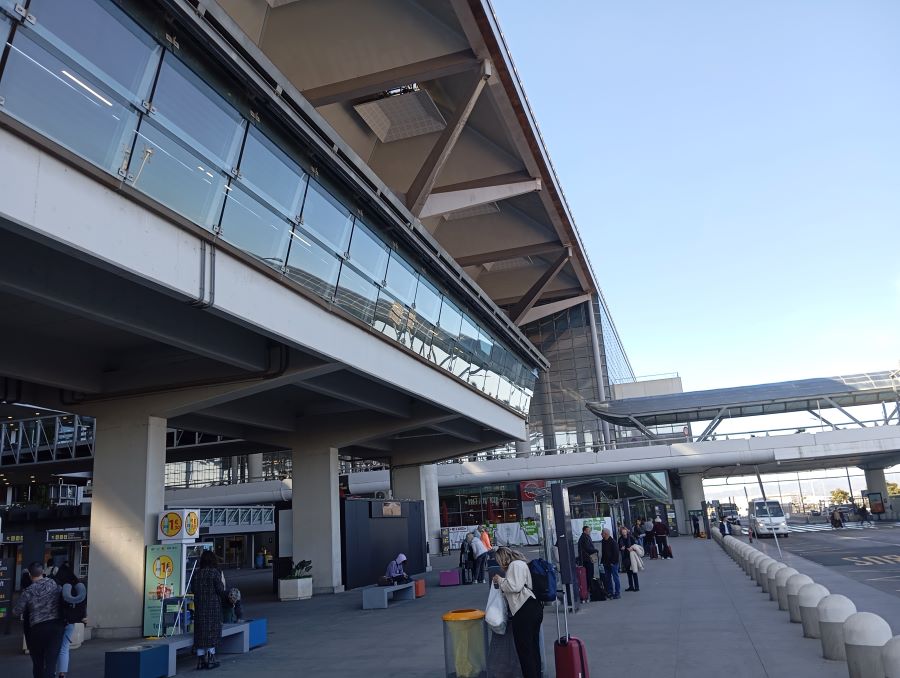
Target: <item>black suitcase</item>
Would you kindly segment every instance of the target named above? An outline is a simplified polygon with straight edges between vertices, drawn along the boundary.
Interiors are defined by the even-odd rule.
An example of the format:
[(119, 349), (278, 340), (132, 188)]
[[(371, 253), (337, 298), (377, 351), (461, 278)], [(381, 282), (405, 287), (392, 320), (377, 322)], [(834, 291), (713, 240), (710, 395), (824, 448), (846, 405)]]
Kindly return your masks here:
[(608, 596), (603, 581), (599, 579), (593, 579), (590, 584), (590, 599), (592, 602), (603, 601), (607, 600)]
[(472, 568), (464, 567), (461, 570), (461, 580), (462, 584), (467, 585), (473, 584), (474, 580), (473, 572)]

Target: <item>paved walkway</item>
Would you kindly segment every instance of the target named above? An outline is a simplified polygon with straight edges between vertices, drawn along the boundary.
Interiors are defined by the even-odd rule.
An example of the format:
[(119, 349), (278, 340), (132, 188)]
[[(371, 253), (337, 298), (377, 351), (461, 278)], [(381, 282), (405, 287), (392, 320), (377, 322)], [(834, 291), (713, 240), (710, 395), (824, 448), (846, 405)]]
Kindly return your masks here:
[[(592, 603), (570, 619), (570, 631), (587, 642), (592, 675), (664, 678), (763, 678), (845, 678), (846, 664), (821, 660), (819, 642), (802, 638), (801, 626), (789, 623), (787, 614), (778, 610), (713, 541), (673, 538), (674, 561), (647, 561), (639, 593), (623, 593), (621, 600)], [(438, 678), (444, 675), (441, 613), (454, 608), (483, 607), (487, 592), (484, 586), (437, 588), (437, 568), (451, 566), (455, 558), (436, 558), (436, 571), (428, 575), (429, 590), (425, 598), (392, 606), (385, 610), (362, 611), (360, 591), (283, 604), (253, 595), (246, 596), (246, 615), (269, 618), (270, 644), (247, 655), (225, 657), (217, 672), (222, 675), (375, 678), (393, 676)], [(128, 644), (121, 641), (92, 641), (72, 653), (71, 678), (102, 677), (104, 650)], [(4, 678), (30, 677), (30, 659), (16, 652), (19, 636), (0, 636), (0, 661)], [(550, 664), (547, 676), (553, 677), (552, 643), (557, 634), (553, 607), (546, 609), (544, 627)], [(188, 657), (179, 662), (180, 672), (192, 672), (193, 662)], [(257, 587), (265, 588), (265, 582), (258, 578)]]

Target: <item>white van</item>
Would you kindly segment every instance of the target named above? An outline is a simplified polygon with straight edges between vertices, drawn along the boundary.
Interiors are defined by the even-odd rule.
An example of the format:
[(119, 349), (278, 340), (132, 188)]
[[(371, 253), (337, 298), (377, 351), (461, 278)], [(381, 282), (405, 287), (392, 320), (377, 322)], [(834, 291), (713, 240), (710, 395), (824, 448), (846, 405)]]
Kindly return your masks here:
[(789, 536), (789, 531), (785, 515), (779, 502), (774, 500), (765, 501), (761, 498), (751, 500), (748, 508), (750, 529), (759, 537), (776, 535), (785, 538)]

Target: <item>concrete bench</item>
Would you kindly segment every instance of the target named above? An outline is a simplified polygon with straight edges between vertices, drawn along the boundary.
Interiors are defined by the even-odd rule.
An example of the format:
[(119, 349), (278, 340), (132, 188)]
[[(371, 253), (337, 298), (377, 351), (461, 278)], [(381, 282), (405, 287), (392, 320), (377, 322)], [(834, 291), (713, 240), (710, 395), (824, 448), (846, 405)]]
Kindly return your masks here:
[[(217, 654), (230, 654), (247, 653), (250, 649), (250, 642), (249, 623), (222, 624), (222, 639), (217, 648)], [(193, 634), (181, 634), (175, 636), (167, 637), (153, 642), (158, 645), (168, 646), (168, 677), (176, 676), (176, 658), (178, 650), (193, 647)]]
[(363, 609), (384, 609), (388, 607), (388, 600), (415, 600), (414, 581), (406, 583), (389, 586), (371, 586), (363, 588)]

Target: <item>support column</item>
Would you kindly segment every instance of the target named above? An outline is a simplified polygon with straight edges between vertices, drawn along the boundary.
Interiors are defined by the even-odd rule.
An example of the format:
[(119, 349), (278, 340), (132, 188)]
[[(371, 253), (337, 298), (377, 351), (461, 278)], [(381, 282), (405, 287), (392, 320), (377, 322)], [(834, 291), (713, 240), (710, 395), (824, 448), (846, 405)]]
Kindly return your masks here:
[(519, 458), (527, 458), (531, 456), (531, 451), (530, 442), (526, 440), (526, 441), (515, 441), (516, 457)]
[(344, 590), (342, 579), (341, 560), (340, 513), (338, 479), (338, 449), (333, 447), (322, 447), (311, 449), (301, 443), (293, 448), (292, 531), (292, 557), (294, 561), (312, 560), (313, 593), (336, 593)]
[(866, 488), (867, 492), (881, 492), (886, 512), (882, 517), (886, 520), (895, 520), (896, 513), (891, 508), (891, 502), (888, 493), (884, 469), (864, 469), (865, 474)]
[(439, 497), (437, 477), (437, 466), (433, 464), (391, 469), (391, 486), (393, 497), (399, 499), (423, 500), (425, 515), (425, 533), (423, 537), (428, 543), (428, 556), (426, 560), (426, 571), (431, 571), (431, 556), (440, 554), (440, 524)]
[(257, 454), (248, 455), (248, 482), (258, 482), (263, 480), (263, 456), (261, 452)]
[[(683, 534), (693, 534), (693, 527), (689, 517), (689, 511), (696, 510), (702, 510), (702, 504), (705, 500), (701, 474), (679, 474), (685, 510), (685, 516), (680, 516), (679, 527), (679, 531)], [(682, 520), (684, 524), (682, 528)]]
[(167, 419), (147, 415), (124, 406), (98, 415), (94, 450), (93, 491), (90, 526), (91, 534), (90, 580), (93, 584), (88, 602), (88, 618), (94, 636), (104, 638), (139, 637), (142, 633), (145, 545), (156, 543), (158, 514), (164, 509), (164, 484)]

